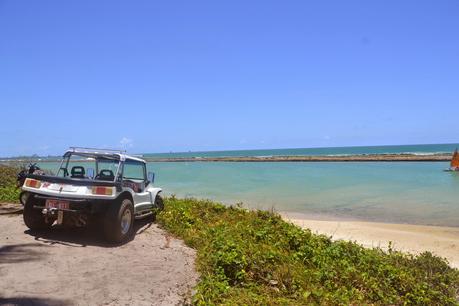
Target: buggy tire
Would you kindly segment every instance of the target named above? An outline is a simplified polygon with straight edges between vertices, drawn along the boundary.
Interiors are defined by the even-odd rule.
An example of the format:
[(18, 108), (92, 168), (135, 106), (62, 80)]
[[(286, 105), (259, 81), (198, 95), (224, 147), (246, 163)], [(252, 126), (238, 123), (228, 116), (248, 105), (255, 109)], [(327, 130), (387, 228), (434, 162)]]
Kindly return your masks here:
[(29, 195), (29, 192), (25, 191), (22, 191), (19, 196), (19, 200), (22, 205), (24, 206), (26, 202)]
[(38, 230), (47, 229), (51, 227), (53, 222), (47, 223), (40, 209), (36, 209), (33, 207), (37, 201), (34, 196), (29, 195), (24, 205), (23, 214), (23, 219), (25, 224), (29, 229), (34, 230)]
[(109, 204), (110, 206), (107, 211), (104, 220), (104, 230), (105, 238), (109, 241), (115, 243), (120, 243), (124, 242), (131, 237), (133, 231), (134, 219), (134, 208), (133, 204), (131, 200), (127, 198), (122, 198), (124, 199), (117, 200), (113, 203)]
[(158, 193), (155, 198), (155, 203), (154, 201), (155, 207), (156, 209), (160, 211), (164, 210), (164, 201), (160, 194)]

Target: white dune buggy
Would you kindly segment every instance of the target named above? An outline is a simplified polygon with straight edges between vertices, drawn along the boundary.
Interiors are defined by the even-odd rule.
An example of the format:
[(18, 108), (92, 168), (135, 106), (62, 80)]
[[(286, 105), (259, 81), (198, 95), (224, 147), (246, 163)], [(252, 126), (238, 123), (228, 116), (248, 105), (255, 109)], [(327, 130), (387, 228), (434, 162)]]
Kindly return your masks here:
[(54, 222), (65, 225), (81, 227), (93, 221), (103, 226), (103, 230), (107, 239), (113, 242), (121, 242), (127, 239), (132, 233), (134, 219), (146, 217), (152, 215), (154, 211), (163, 209), (164, 205), (160, 194), (162, 189), (153, 186), (154, 173), (147, 173), (145, 161), (137, 157), (127, 155), (122, 151), (72, 147), (64, 155), (56, 176), (28, 174), (22, 187), (28, 194), (24, 207), (23, 218), (27, 227), (33, 230), (50, 228)]

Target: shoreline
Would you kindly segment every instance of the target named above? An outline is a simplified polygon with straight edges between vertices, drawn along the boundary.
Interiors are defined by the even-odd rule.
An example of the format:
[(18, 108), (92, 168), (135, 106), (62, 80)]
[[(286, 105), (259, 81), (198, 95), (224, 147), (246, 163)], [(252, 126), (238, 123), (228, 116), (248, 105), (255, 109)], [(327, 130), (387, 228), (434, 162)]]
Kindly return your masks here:
[(303, 216), (297, 213), (283, 212), (279, 212), (283, 219), (294, 224), (306, 229), (310, 229), (314, 233), (323, 234), (332, 238), (332, 240), (339, 240), (354, 241), (367, 248), (379, 247), (387, 252), (390, 241), (394, 250), (415, 254), (419, 254), (427, 250), (440, 257), (446, 258), (452, 267), (459, 268), (459, 227), (450, 227), (423, 225), (402, 224), (362, 221), (357, 221), (334, 218), (331, 220), (315, 219), (305, 215)]
[(417, 162), (421, 161), (428, 162), (442, 162), (451, 160), (451, 154), (435, 154), (427, 155), (405, 154), (368, 154), (366, 155), (337, 155), (333, 156), (329, 155), (292, 156), (256, 156), (234, 157), (199, 157), (157, 158), (151, 158), (145, 157), (144, 159), (149, 162), (383, 162), (387, 161), (396, 162), (403, 162), (410, 161)]
[[(451, 154), (447, 153), (421, 155), (404, 153), (402, 154), (368, 154), (346, 155), (318, 155), (266, 156), (251, 156), (229, 157), (145, 157), (141, 157), (148, 162), (447, 162), (451, 161)], [(47, 162), (59, 162), (62, 160), (57, 158), (45, 159), (5, 159), (0, 161), (5, 163), (14, 162), (29, 162), (31, 161), (44, 163)]]

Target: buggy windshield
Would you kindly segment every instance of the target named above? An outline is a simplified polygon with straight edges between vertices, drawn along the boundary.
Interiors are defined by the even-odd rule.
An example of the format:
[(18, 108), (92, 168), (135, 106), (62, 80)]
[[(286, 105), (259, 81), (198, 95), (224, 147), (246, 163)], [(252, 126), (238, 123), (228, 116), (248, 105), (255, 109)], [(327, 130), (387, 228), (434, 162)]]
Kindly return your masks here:
[(120, 165), (120, 161), (116, 156), (108, 155), (107, 156), (87, 153), (69, 153), (64, 156), (56, 176), (63, 177), (67, 177), (79, 179), (86, 179), (110, 181), (114, 181), (118, 174), (118, 170)]

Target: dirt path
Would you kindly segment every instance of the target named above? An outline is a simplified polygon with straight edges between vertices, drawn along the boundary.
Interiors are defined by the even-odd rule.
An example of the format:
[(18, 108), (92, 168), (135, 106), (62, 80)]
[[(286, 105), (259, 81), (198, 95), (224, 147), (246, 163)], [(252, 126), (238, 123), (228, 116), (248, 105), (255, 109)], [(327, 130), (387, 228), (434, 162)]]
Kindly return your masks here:
[(104, 244), (102, 239), (91, 230), (54, 228), (48, 232), (34, 233), (28, 230), (22, 220), (22, 215), (0, 215), (0, 305), (183, 305), (191, 294), (191, 290), (196, 283), (198, 277), (194, 269), (195, 252), (180, 241), (169, 236), (154, 223), (143, 221), (136, 221), (136, 236), (126, 244), (115, 246)]

